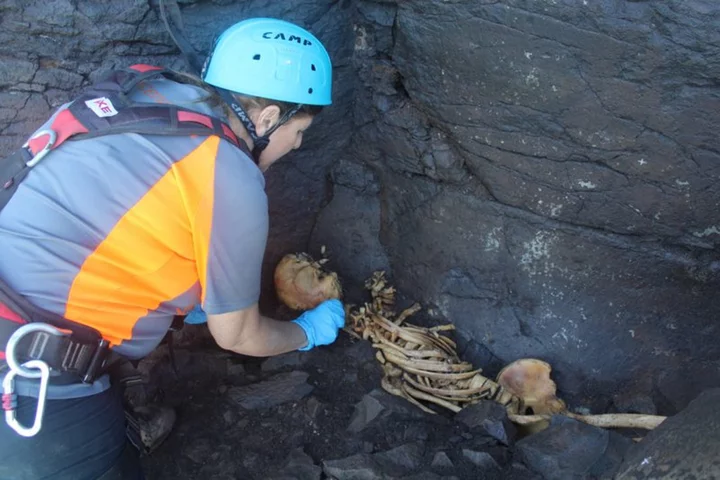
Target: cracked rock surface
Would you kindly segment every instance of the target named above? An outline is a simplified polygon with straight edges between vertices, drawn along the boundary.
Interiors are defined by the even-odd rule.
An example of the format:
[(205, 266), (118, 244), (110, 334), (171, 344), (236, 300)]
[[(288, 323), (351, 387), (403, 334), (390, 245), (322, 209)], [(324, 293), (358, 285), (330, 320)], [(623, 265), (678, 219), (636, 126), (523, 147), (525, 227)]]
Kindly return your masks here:
[(672, 479), (691, 478), (717, 478), (720, 474), (720, 461), (715, 453), (720, 447), (720, 417), (717, 413), (717, 403), (720, 399), (720, 389), (716, 388), (707, 390), (691, 402), (687, 408), (674, 417), (669, 419), (648, 435), (646, 439), (628, 452), (623, 463), (617, 471), (617, 480), (660, 478)]
[[(311, 29), (328, 47), (335, 66), (334, 103), (308, 132), (304, 147), (267, 173), (272, 226), (266, 257), (264, 306), (273, 307), (270, 272), (283, 253), (327, 247), (334, 266), (348, 285), (358, 285), (376, 269), (386, 269), (399, 291), (428, 307), (427, 322), (453, 321), (459, 328), (462, 351), (490, 372), (519, 357), (539, 357), (553, 365), (561, 397), (600, 412), (627, 390), (663, 415), (680, 410), (704, 388), (718, 383), (720, 287), (720, 139), (720, 5), (715, 0), (619, 1), (373, 1), (367, 0), (260, 2), (186, 0), (179, 2), (190, 43), (207, 52), (214, 34), (241, 18), (263, 15), (287, 18)], [(0, 149), (16, 148), (56, 108), (105, 69), (137, 63), (158, 64), (180, 69), (184, 64), (158, 19), (153, 0), (31, 2), (7, 0), (0, 5)]]
[[(356, 130), (344, 162), (333, 164), (337, 195), (323, 211), (311, 244), (329, 244), (341, 273), (356, 279), (358, 258), (373, 266), (384, 255), (398, 291), (427, 303), (431, 322), (451, 321), (459, 327), (466, 358), (496, 374), (498, 367), (520, 357), (538, 357), (552, 363), (561, 396), (597, 412), (609, 408), (612, 395), (631, 390), (635, 396), (649, 398), (660, 413), (673, 413), (718, 379), (717, 318), (720, 301), (714, 293), (720, 285), (720, 188), (718, 182), (720, 159), (720, 80), (720, 4), (713, 1), (627, 2), (599, 1), (528, 2), (523, 0), (469, 2), (418, 0), (407, 2), (358, 2), (354, 61), (362, 87), (356, 91)], [(343, 251), (370, 230), (378, 232), (379, 243)], [(357, 227), (334, 231), (332, 219), (357, 218)]]

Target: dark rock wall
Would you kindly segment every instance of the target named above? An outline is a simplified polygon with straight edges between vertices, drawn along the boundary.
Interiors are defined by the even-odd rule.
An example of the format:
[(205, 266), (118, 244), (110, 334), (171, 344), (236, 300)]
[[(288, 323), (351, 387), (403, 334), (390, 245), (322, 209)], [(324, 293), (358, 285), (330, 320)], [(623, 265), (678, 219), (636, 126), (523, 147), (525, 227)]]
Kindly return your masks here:
[[(186, 32), (197, 49), (207, 50), (214, 34), (242, 17), (261, 15), (284, 17), (310, 28), (328, 46), (336, 66), (335, 105), (318, 119), (302, 150), (270, 170), (268, 181), (272, 219), (265, 282), (269, 288), (271, 267), (285, 251), (326, 246), (347, 284), (358, 284), (376, 268), (388, 269), (401, 292), (426, 304), (433, 321), (452, 321), (460, 328), (463, 349), (478, 362), (493, 367), (526, 355), (550, 360), (563, 393), (581, 400), (587, 394), (624, 390), (653, 396), (667, 412), (682, 406), (705, 386), (720, 383), (719, 310), (720, 189), (716, 185), (720, 171), (720, 4), (712, 0), (632, 1), (616, 0), (468, 1), (235, 1), (181, 1)], [(148, 0), (34, 2), (6, 0), (0, 6), (0, 142), (3, 151), (17, 145), (53, 109), (104, 69), (143, 61), (179, 68), (183, 65)]]
[[(654, 396), (666, 412), (683, 405), (705, 386), (720, 383), (717, 340), (720, 222), (719, 205), (720, 143), (717, 134), (720, 123), (720, 4), (713, 1), (650, 2), (561, 0), (488, 2), (415, 0), (410, 2), (359, 2), (355, 25), (355, 61), (363, 87), (356, 92), (355, 131), (346, 161), (334, 165), (335, 197), (322, 214), (315, 241), (350, 247), (336, 258), (355, 277), (360, 259), (370, 269), (387, 261), (400, 290), (426, 302), (437, 320), (451, 320), (462, 330), (469, 356), (490, 367), (528, 355), (551, 361), (562, 392), (581, 401), (587, 393), (623, 390)], [(354, 228), (336, 229), (338, 219), (356, 219)], [(370, 240), (357, 249), (356, 239)]]

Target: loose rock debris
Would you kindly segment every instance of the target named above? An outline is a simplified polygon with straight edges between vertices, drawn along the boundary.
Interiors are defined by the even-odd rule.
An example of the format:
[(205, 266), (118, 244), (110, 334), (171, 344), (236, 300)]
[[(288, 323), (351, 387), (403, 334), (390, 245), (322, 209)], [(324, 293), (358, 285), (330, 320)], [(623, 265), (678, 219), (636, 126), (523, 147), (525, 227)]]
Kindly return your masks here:
[[(536, 432), (545, 428), (554, 414), (561, 414), (595, 426), (607, 428), (632, 428), (653, 429), (666, 419), (662, 416), (630, 414), (580, 415), (568, 411), (566, 404), (556, 396), (556, 386), (550, 377), (551, 367), (548, 363), (535, 359), (520, 359), (506, 366), (494, 381), (482, 375), (482, 370), (458, 358), (456, 343), (446, 334), (456, 328), (452, 324), (429, 327), (422, 327), (408, 323), (407, 319), (422, 309), (417, 303), (397, 314), (395, 310), (396, 289), (388, 283), (384, 271), (377, 271), (365, 282), (365, 287), (370, 293), (371, 299), (362, 306), (346, 305), (347, 321), (346, 331), (355, 337), (370, 341), (377, 350), (376, 357), (383, 369), (382, 388), (390, 393), (404, 398), (425, 412), (435, 414), (434, 408), (440, 407), (457, 413), (467, 406), (483, 400), (492, 400), (504, 406), (511, 420), (518, 425), (531, 425)], [(292, 254), (285, 256), (276, 269), (275, 278), (280, 299), (291, 308), (310, 308), (324, 299), (340, 297), (342, 291), (336, 275), (325, 270), (323, 266), (327, 259), (316, 262), (307, 254)]]

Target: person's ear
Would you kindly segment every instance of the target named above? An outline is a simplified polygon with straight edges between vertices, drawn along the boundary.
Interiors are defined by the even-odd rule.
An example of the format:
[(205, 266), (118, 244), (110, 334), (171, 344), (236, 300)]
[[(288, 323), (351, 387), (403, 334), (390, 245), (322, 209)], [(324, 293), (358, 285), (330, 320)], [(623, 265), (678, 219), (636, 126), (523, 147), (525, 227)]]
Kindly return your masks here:
[(280, 118), (280, 108), (276, 105), (269, 105), (261, 110), (258, 115), (255, 125), (257, 135), (261, 137), (273, 127), (277, 124)]

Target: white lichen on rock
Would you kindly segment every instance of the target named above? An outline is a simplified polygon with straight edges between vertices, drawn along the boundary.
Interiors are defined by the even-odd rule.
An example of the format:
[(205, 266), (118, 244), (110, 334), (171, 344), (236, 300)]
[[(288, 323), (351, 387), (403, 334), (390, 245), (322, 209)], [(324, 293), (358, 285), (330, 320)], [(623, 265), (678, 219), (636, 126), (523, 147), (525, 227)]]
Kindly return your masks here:
[(720, 229), (718, 229), (718, 226), (714, 225), (713, 226), (706, 228), (704, 231), (700, 232), (693, 232), (693, 236), (701, 238), (711, 235), (720, 235)]
[[(540, 273), (537, 268), (537, 264), (542, 262), (546, 264), (546, 260), (550, 259), (550, 248), (556, 239), (556, 236), (546, 231), (538, 231), (533, 239), (523, 244), (524, 251), (520, 259), (520, 264), (531, 276)], [(548, 270), (545, 267), (542, 271)]]

